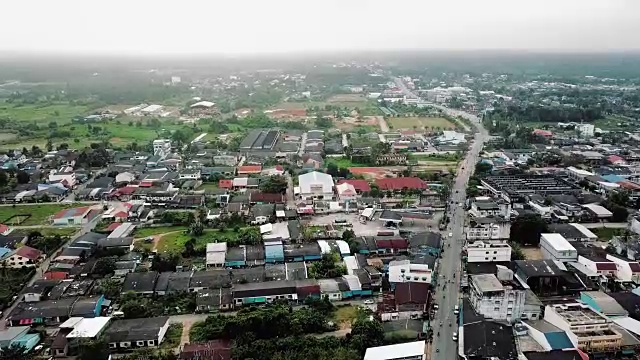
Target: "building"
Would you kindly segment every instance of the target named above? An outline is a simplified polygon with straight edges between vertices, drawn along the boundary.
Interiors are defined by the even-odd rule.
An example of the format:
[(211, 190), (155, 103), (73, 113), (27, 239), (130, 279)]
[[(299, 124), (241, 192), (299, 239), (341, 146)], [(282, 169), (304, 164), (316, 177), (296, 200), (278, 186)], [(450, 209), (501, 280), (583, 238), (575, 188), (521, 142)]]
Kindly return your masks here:
[(92, 212), (93, 209), (89, 206), (84, 207), (65, 209), (60, 211), (53, 216), (53, 225), (82, 225), (87, 223), (92, 220), (99, 210)]
[(469, 224), (466, 228), (465, 231), (468, 241), (481, 240), (501, 240), (510, 238), (510, 233), (511, 223), (506, 219), (499, 217), (478, 217), (470, 219)]
[(640, 264), (639, 262), (619, 257), (610, 254), (606, 254), (606, 259), (616, 264), (617, 270), (616, 275), (619, 280), (627, 282), (632, 282), (636, 284), (640, 284)]
[(578, 252), (562, 235), (554, 233), (543, 233), (540, 237), (540, 246), (542, 254), (545, 259), (555, 260), (563, 262), (574, 262), (578, 260)]
[(332, 200), (334, 196), (333, 187), (333, 180), (332, 176), (324, 173), (314, 171), (299, 176), (299, 187), (300, 189), (299, 194), (302, 199), (307, 200)]
[(68, 188), (73, 188), (76, 184), (76, 175), (72, 167), (63, 167), (57, 170), (52, 170), (49, 172), (48, 179), (50, 183), (60, 182)]
[(296, 302), (298, 298), (295, 281), (281, 280), (283, 281), (276, 281), (252, 283), (240, 284), (234, 286), (233, 293), (234, 306), (238, 306), (256, 304), (266, 304), (281, 299)]
[(206, 263), (207, 267), (224, 267), (225, 263), (225, 258), (227, 251), (227, 245), (226, 241), (221, 243), (208, 243), (206, 247)]
[(605, 316), (597, 312), (587, 305), (579, 303), (570, 303), (566, 304), (555, 304), (546, 306), (545, 311), (544, 320), (566, 332), (575, 348), (589, 352), (608, 352), (620, 349), (623, 339), (621, 334), (613, 328), (613, 322)]
[(60, 329), (51, 346), (52, 355), (56, 357), (63, 357), (77, 355), (77, 351), (82, 342), (94, 340), (104, 333), (111, 321), (111, 317), (101, 317), (91, 318), (73, 317), (58, 326)]
[(498, 242), (476, 241), (467, 243), (466, 247), (467, 257), (467, 262), (471, 263), (484, 262), (501, 262), (510, 261), (512, 249), (506, 242)]
[(342, 202), (352, 201), (356, 200), (357, 193), (354, 186), (348, 183), (342, 183), (337, 185), (336, 186), (336, 191), (338, 195), (338, 199)]
[(45, 254), (39, 250), (28, 246), (22, 246), (17, 249), (5, 255), (0, 263), (0, 267), (12, 268), (14, 269), (31, 268), (35, 267), (45, 258)]
[(227, 340), (213, 340), (203, 343), (191, 343), (182, 345), (180, 352), (179, 359), (184, 360), (231, 360), (232, 350), (231, 345), (232, 347), (231, 341)]
[(425, 340), (413, 342), (405, 343), (383, 346), (368, 348), (367, 349), (364, 356), (364, 360), (426, 360)]
[(534, 194), (538, 194), (542, 196), (557, 194), (571, 194), (578, 195), (582, 190), (577, 186), (557, 177), (549, 175), (523, 174), (518, 175), (506, 175), (488, 176), (481, 179), (481, 185), (488, 191), (495, 196), (503, 199), (511, 203), (525, 203), (527, 195)]
[(410, 260), (394, 260), (388, 264), (389, 281), (392, 285), (409, 282), (417, 282), (431, 284), (433, 269), (430, 269), (428, 265), (422, 264), (412, 264)]
[(338, 186), (339, 185), (346, 183), (352, 185), (355, 190), (357, 194), (361, 195), (361, 194), (370, 192), (371, 190), (370, 184), (365, 180), (359, 179), (342, 179), (337, 182)]
[(239, 146), (240, 151), (244, 152), (255, 151), (261, 152), (262, 151), (271, 151), (279, 139), (281, 135), (280, 130), (253, 130), (247, 134), (247, 135), (242, 141)]
[(376, 183), (380, 190), (387, 191), (393, 191), (412, 190), (424, 190), (428, 189), (428, 184), (421, 179), (416, 177), (400, 177), (398, 178), (390, 178), (376, 179)]
[(167, 139), (158, 139), (153, 141), (153, 146), (154, 156), (158, 156), (162, 159), (166, 157), (170, 154), (171, 154), (171, 140)]
[(503, 216), (507, 216), (510, 214), (503, 214), (500, 207), (496, 202), (490, 201), (474, 201), (471, 205), (469, 213), (475, 217), (481, 217), (483, 218), (488, 217)]
[(24, 347), (27, 352), (30, 351), (40, 342), (41, 338), (39, 333), (34, 333), (30, 334), (29, 332), (31, 328), (28, 326), (18, 326), (9, 328), (0, 331), (0, 353), (4, 350), (13, 347), (20, 346)]
[(153, 347), (159, 346), (163, 341), (169, 326), (169, 317), (142, 318), (136, 319), (119, 320), (113, 321), (110, 327), (104, 332), (104, 336), (111, 350), (126, 350), (138, 348)]
[(512, 323), (521, 319), (524, 312), (526, 291), (519, 282), (513, 280), (513, 272), (507, 269), (498, 270), (498, 275), (490, 274), (472, 275), (469, 295), (469, 299), (476, 312), (490, 319), (497, 320), (504, 320)]

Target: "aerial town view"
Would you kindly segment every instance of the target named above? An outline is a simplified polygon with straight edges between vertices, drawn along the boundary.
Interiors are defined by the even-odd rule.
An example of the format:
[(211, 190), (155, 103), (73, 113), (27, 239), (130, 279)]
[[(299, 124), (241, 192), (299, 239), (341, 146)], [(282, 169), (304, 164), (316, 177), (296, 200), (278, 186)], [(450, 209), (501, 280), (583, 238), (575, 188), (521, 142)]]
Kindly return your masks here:
[[(0, 39), (0, 360), (458, 360), (537, 360), (640, 359), (640, 37), (640, 1), (556, 1), (552, 9), (533, 1), (453, 1), (454, 5), (406, 0), (392, 6), (359, 0), (322, 4), (322, 10), (284, 0), (195, 5), (195, 1), (65, 3), (30, 0), (9, 5), (0, 32), (16, 36)], [(455, 9), (463, 27), (445, 30), (446, 20), (418, 15)], [(33, 30), (18, 26), (28, 12)]]

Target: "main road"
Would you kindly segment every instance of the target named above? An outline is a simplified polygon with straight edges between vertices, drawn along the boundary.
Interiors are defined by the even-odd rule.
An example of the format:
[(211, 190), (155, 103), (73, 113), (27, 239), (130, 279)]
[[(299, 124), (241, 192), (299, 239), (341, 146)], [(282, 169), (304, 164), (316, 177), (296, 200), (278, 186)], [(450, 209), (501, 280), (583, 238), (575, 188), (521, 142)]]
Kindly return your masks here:
[[(440, 106), (432, 105), (451, 116), (461, 116), (471, 121), (477, 127), (473, 142), (465, 158), (458, 167), (455, 180), (451, 190), (451, 194), (447, 212), (450, 222), (444, 234), (444, 250), (440, 258), (437, 269), (438, 285), (435, 295), (435, 302), (439, 307), (432, 324), (434, 335), (431, 349), (430, 360), (449, 360), (458, 358), (458, 342), (453, 340), (454, 331), (458, 335), (459, 329), (454, 312), (455, 306), (461, 304), (460, 287), (461, 265), (461, 254), (465, 241), (464, 227), (466, 218), (464, 206), (468, 181), (474, 170), (484, 143), (489, 136), (478, 117), (469, 113)], [(416, 96), (404, 84), (399, 78), (394, 78), (395, 83), (408, 95)]]

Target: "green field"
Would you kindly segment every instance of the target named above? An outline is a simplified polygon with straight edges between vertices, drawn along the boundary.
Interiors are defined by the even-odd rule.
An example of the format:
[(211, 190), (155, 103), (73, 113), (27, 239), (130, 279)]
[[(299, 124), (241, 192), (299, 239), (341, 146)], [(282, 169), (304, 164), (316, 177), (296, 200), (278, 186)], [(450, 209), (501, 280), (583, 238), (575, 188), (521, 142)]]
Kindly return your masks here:
[(424, 129), (424, 128), (445, 130), (450, 129), (455, 129), (457, 125), (444, 118), (438, 117), (392, 117), (387, 120), (387, 123), (395, 129), (413, 129), (414, 127), (418, 129)]
[(64, 237), (71, 236), (78, 232), (79, 228), (75, 227), (58, 227), (54, 228), (49, 228), (27, 229), (21, 229), (15, 230), (11, 233), (18, 233), (27, 235), (33, 231), (36, 231), (40, 233), (44, 236), (59, 236)]
[(4, 102), (0, 102), (0, 118), (6, 118), (12, 121), (23, 122), (35, 122), (39, 124), (47, 124), (52, 121), (54, 121), (60, 124), (66, 123), (70, 123), (73, 117), (87, 115), (91, 110), (90, 106), (78, 105), (73, 105), (66, 102), (54, 103), (47, 105), (28, 105), (16, 106), (12, 104)]
[(589, 230), (593, 232), (594, 234), (598, 236), (598, 240), (603, 241), (607, 241), (611, 240), (613, 236), (619, 236), (624, 234), (625, 230), (626, 229), (616, 228), (608, 228), (600, 227), (598, 228), (590, 228)]
[(182, 232), (188, 228), (184, 226), (164, 226), (160, 227), (145, 227), (147, 228), (140, 227), (136, 228), (133, 235), (137, 238), (144, 238), (150, 236), (168, 233), (173, 232)]
[[(19, 225), (24, 226), (48, 224), (49, 217), (54, 214), (63, 209), (82, 206), (82, 204), (55, 204), (48, 203), (44, 204), (35, 204), (11, 206), (0, 206), (0, 223), (7, 225)], [(6, 221), (15, 215), (32, 215), (23, 222), (19, 224), (12, 223), (11, 221)]]
[(340, 158), (327, 157), (325, 160), (325, 166), (328, 166), (330, 164), (334, 164), (339, 168), (360, 167), (364, 167), (369, 166), (366, 164), (358, 163), (344, 157)]
[(212, 229), (206, 229), (203, 235), (195, 237), (191, 235), (187, 234), (183, 231), (171, 233), (161, 237), (158, 243), (157, 248), (158, 252), (169, 253), (181, 253), (184, 249), (184, 244), (192, 238), (196, 238), (196, 243), (195, 248), (205, 248), (207, 243), (218, 242), (222, 242), (228, 240), (233, 240), (237, 238), (239, 234), (232, 229), (226, 229), (223, 231)]
[(198, 190), (214, 190), (218, 189), (218, 184), (216, 183), (206, 182), (208, 183), (201, 183), (203, 184), (196, 189)]

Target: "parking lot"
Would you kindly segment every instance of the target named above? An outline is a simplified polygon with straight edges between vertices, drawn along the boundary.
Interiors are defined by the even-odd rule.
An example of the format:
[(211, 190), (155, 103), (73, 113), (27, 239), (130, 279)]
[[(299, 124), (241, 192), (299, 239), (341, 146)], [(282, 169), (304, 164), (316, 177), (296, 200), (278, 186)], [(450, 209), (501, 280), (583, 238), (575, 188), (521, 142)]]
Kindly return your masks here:
[[(319, 215), (309, 220), (309, 225), (325, 225), (334, 224), (336, 220), (342, 221), (346, 220), (347, 223), (351, 224), (353, 230), (356, 236), (373, 236), (377, 235), (379, 231), (388, 231), (393, 229), (386, 228), (382, 222), (378, 220), (381, 212), (376, 212), (374, 219), (363, 224), (359, 220), (359, 214), (343, 214), (345, 213), (335, 214)], [(428, 219), (412, 219), (406, 218), (403, 222), (399, 229), (401, 230), (417, 232), (426, 231), (437, 231), (439, 222), (443, 215), (443, 212), (436, 212)]]

